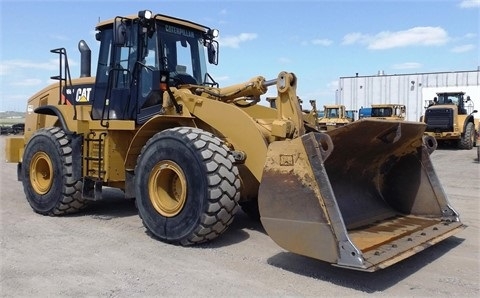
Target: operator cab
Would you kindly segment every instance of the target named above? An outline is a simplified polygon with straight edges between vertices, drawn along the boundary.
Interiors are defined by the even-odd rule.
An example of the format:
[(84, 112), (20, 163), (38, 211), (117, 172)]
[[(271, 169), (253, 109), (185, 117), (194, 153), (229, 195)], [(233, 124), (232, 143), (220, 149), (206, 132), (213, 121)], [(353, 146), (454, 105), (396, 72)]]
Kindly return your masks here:
[(328, 118), (339, 118), (339, 109), (337, 108), (330, 108), (326, 110), (329, 112), (325, 113), (328, 115)]
[(392, 108), (390, 107), (383, 107), (381, 108), (372, 108), (372, 114), (371, 112), (372, 117), (391, 117), (392, 115)]
[[(206, 47), (209, 63), (218, 64), (218, 42), (213, 39), (218, 36), (218, 31), (187, 21), (158, 14), (154, 16), (150, 11), (140, 11), (137, 17), (117, 17), (112, 21), (102, 23), (97, 26), (98, 31), (96, 37), (100, 42), (98, 65), (93, 99), (92, 118), (96, 120), (106, 120), (110, 119), (125, 120), (135, 120), (138, 124), (142, 124), (154, 115), (162, 113), (163, 92), (169, 92), (167, 85), (175, 87), (186, 84), (195, 85), (210, 85), (215, 84), (207, 72), (205, 54)], [(181, 107), (176, 105), (177, 113), (181, 113)]]
[(372, 105), (371, 112), (371, 117), (385, 118), (394, 118), (403, 119), (405, 118), (406, 110), (404, 105), (391, 104), (387, 104), (385, 105)]
[(437, 93), (437, 98), (438, 100), (437, 105), (454, 105), (458, 107), (458, 114), (461, 115), (465, 115), (467, 114), (467, 110), (465, 109), (465, 105), (466, 101), (464, 99), (465, 92), (446, 92), (444, 93)]

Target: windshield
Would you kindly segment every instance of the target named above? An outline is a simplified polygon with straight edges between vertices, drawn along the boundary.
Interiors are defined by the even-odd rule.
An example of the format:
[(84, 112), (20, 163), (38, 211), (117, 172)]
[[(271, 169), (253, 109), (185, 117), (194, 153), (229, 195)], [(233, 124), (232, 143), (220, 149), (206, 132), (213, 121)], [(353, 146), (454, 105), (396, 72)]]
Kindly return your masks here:
[(339, 109), (337, 108), (328, 108), (325, 110), (325, 114), (327, 118), (339, 118)]
[(438, 94), (438, 104), (453, 104), (458, 105), (460, 100), (463, 96), (462, 94)]
[(354, 115), (355, 111), (351, 110), (347, 110), (349, 111), (346, 111), (346, 117), (349, 118), (354, 119)]
[(371, 112), (371, 116), (374, 117), (391, 117), (392, 115), (392, 108), (372, 108)]
[(160, 43), (160, 52), (161, 66), (163, 70), (168, 70), (172, 78), (180, 81), (180, 83), (191, 84), (203, 84), (206, 73), (206, 68), (204, 47), (203, 32), (196, 31), (176, 25), (165, 24), (161, 23), (157, 27)]

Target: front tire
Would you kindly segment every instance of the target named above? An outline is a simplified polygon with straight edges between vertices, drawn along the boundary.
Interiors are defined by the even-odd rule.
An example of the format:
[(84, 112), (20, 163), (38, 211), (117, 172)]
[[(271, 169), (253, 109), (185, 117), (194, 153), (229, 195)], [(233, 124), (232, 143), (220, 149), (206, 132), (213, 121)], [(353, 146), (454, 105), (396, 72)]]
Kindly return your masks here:
[(153, 136), (142, 149), (141, 153), (138, 158), (135, 170), (135, 191), (139, 213), (147, 230), (164, 242), (185, 245), (199, 243), (214, 239), (224, 232), (231, 223), (238, 206), (240, 184), (239, 173), (233, 158), (222, 141), (212, 134), (196, 128), (186, 127), (179, 127), (160, 132)]
[(75, 151), (72, 144), (72, 138), (66, 135), (63, 129), (56, 127), (37, 130), (32, 137), (25, 148), (23, 157), (22, 168), (22, 182), (25, 194), (30, 205), (35, 212), (45, 215), (61, 215), (76, 212), (85, 207), (88, 201), (82, 198), (82, 181), (80, 173), (81, 170), (79, 166), (81, 157), (79, 155), (73, 156)]
[(473, 147), (475, 135), (474, 123), (470, 122), (466, 125), (465, 131), (459, 143), (459, 149), (462, 149), (471, 150)]

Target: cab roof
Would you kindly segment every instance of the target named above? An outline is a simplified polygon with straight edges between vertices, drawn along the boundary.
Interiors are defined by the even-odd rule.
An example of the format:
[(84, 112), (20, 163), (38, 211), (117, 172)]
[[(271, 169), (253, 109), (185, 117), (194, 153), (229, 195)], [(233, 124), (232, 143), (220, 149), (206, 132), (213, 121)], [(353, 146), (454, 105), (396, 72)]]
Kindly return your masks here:
[(336, 104), (327, 104), (329, 105), (324, 105), (324, 108), (344, 108), (344, 105)]
[[(191, 28), (192, 29), (204, 32), (208, 31), (211, 28), (190, 21), (178, 18), (160, 14), (156, 14), (153, 18), (156, 20), (175, 24)], [(116, 19), (114, 18), (99, 22), (96, 26), (96, 30), (101, 30), (105, 27), (111, 27)], [(129, 20), (134, 20), (139, 18), (138, 15), (132, 15), (128, 16), (117, 16), (116, 18), (121, 18)]]
[(398, 107), (406, 106), (402, 104), (391, 104), (387, 103), (385, 104), (372, 104), (371, 107), (374, 108), (378, 108), (391, 107), (395, 107), (400, 106)]
[(440, 95), (447, 94), (452, 95), (456, 95), (460, 94), (464, 95), (466, 93), (462, 91), (446, 91), (444, 92), (438, 92), (435, 94)]

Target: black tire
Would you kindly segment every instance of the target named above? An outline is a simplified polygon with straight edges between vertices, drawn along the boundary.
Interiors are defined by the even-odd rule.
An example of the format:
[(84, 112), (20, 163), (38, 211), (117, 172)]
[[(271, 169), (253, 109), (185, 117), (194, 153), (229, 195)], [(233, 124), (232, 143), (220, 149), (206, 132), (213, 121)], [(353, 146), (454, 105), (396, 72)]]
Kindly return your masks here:
[(240, 182), (238, 170), (228, 149), (223, 142), (212, 134), (196, 128), (186, 127), (179, 127), (160, 132), (153, 136), (142, 149), (141, 153), (138, 158), (135, 170), (135, 192), (139, 214), (147, 230), (162, 241), (170, 243), (185, 245), (200, 243), (214, 239), (224, 232), (231, 223), (238, 208)]
[(74, 166), (74, 164), (79, 165), (81, 161), (81, 156), (73, 152), (78, 152), (79, 148), (72, 149), (72, 139), (60, 128), (55, 127), (37, 130), (27, 144), (24, 152), (22, 166), (22, 182), (25, 194), (30, 205), (35, 212), (45, 215), (61, 215), (76, 212), (85, 207), (88, 201), (82, 198), (82, 187), (81, 170), (79, 166)]
[(473, 147), (475, 135), (474, 123), (470, 122), (466, 125), (465, 131), (458, 145), (460, 149), (471, 150)]

